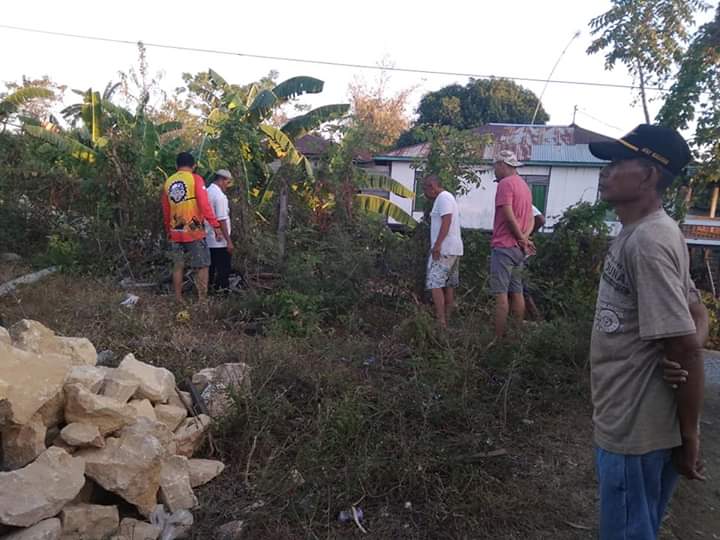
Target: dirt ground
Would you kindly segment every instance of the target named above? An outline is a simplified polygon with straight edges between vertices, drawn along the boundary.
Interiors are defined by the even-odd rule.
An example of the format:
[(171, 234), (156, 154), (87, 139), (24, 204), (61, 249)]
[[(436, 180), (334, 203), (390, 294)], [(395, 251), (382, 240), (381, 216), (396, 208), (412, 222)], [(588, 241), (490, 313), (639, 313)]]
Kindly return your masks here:
[[(583, 540), (597, 538), (596, 493), (592, 456), (590, 405), (574, 404), (557, 404), (552, 414), (528, 419), (527, 423), (516, 426), (508, 437), (516, 446), (508, 448), (508, 456), (496, 459), (508, 460), (506, 477), (498, 479), (508, 513), (525, 523), (533, 521), (534, 532), (527, 536), (517, 535), (511, 522), (497, 538), (513, 539), (518, 538)], [(165, 312), (173, 308), (164, 306), (170, 300), (161, 299), (154, 305), (143, 308), (148, 314), (142, 326), (117, 307), (124, 294), (119, 289), (109, 290), (99, 283), (89, 281), (84, 285), (71, 278), (56, 276), (35, 285), (21, 287), (16, 294), (0, 299), (0, 314), (8, 326), (22, 318), (34, 318), (67, 335), (85, 335), (94, 341), (99, 351), (103, 348), (138, 350), (149, 349), (147, 332), (169, 331), (154, 321), (168, 318)], [(665, 540), (720, 539), (720, 396), (720, 353), (706, 353), (707, 388), (703, 430), (703, 447), (708, 479), (705, 483), (681, 482), (665, 522), (661, 538)], [(329, 530), (327, 538), (390, 538), (383, 534), (362, 536), (356, 530), (347, 530), (343, 537)], [(426, 538), (421, 531), (413, 530), (410, 534), (391, 535), (392, 538)], [(228, 329), (217, 327), (216, 346), (228, 337)], [(470, 538), (457, 529), (447, 533), (446, 538)], [(212, 499), (211, 485), (199, 494), (201, 498)], [(542, 501), (539, 507), (528, 506), (523, 500)], [(81, 289), (87, 294), (79, 295)]]

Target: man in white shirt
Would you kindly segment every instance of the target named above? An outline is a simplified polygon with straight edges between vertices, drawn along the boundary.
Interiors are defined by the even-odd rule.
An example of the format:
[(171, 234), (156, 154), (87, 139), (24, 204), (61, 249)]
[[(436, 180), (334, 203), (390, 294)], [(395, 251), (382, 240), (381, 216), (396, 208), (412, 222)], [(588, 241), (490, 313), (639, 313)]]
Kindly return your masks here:
[(446, 328), (454, 302), (454, 289), (459, 285), (459, 264), (463, 251), (458, 205), (453, 195), (444, 189), (439, 178), (435, 175), (429, 175), (424, 179), (423, 188), (425, 196), (430, 200), (434, 200), (431, 214), (431, 228), (430, 235), (431, 253), (428, 260), (426, 284), (426, 288), (431, 291), (437, 319), (441, 328)]
[(211, 290), (216, 291), (229, 290), (229, 275), (231, 271), (231, 258), (234, 247), (231, 237), (231, 224), (228, 198), (226, 192), (231, 182), (231, 173), (223, 168), (214, 173), (212, 184), (208, 187), (207, 192), (209, 202), (212, 207), (220, 226), (219, 234), (208, 232), (206, 237), (211, 257), (211, 263), (209, 271), (209, 282)]

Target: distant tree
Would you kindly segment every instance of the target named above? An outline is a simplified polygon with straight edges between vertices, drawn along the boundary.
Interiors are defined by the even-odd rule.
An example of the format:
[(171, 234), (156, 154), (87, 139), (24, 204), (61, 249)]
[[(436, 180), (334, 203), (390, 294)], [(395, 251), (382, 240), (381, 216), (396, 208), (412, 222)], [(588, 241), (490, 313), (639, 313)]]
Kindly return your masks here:
[(675, 66), (681, 61), (688, 38), (688, 29), (694, 22), (696, 12), (707, 8), (703, 0), (612, 0), (612, 8), (589, 22), (592, 33), (596, 38), (587, 50), (587, 54), (594, 54), (605, 50), (605, 70), (612, 70), (618, 61), (624, 65), (639, 84), (639, 98), (642, 104), (646, 122), (651, 123), (648, 108), (647, 86), (661, 85), (669, 80)]
[(394, 94), (390, 94), (387, 87), (390, 77), (383, 71), (376, 83), (372, 85), (362, 81), (354, 81), (349, 88), (350, 101), (352, 116), (350, 122), (350, 130), (364, 150), (375, 152), (383, 150), (392, 146), (403, 132), (409, 128), (411, 121), (406, 111), (408, 99), (414, 88), (405, 89)]
[(695, 121), (695, 130), (691, 143), (699, 166), (693, 178), (693, 186), (700, 189), (709, 182), (717, 182), (720, 177), (720, 87), (718, 83), (720, 79), (720, 5), (714, 19), (701, 27), (693, 37), (687, 52), (682, 61), (676, 79), (658, 115), (657, 122), (678, 129), (688, 129)]
[[(491, 122), (516, 123), (530, 123), (539, 99), (533, 92), (507, 79), (472, 79), (465, 85), (454, 84), (427, 94), (422, 98), (417, 110), (418, 118), (413, 128), (403, 134), (398, 143), (399, 147), (426, 141), (424, 127), (435, 125), (446, 126), (461, 130), (478, 127)], [(535, 122), (542, 125), (550, 119), (548, 115), (541, 105)]]

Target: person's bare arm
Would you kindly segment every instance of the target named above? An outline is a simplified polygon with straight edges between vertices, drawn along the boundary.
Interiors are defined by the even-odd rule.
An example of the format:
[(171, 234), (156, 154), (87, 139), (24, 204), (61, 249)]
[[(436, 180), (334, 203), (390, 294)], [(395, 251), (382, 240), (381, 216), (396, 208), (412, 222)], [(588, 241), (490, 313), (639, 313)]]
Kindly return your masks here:
[(449, 230), (452, 220), (452, 214), (447, 214), (442, 216), (441, 226), (439, 231), (437, 240), (432, 248), (432, 256), (434, 260), (438, 260), (440, 257), (442, 244), (449, 232)]
[(523, 232), (518, 223), (511, 206), (509, 205), (500, 206), (500, 209), (507, 221), (511, 232), (516, 239), (520, 247), (524, 249), (528, 246), (528, 236), (530, 235)]
[[(709, 334), (709, 317), (707, 309), (702, 302), (694, 302), (689, 305), (689, 310), (695, 324), (696, 330), (696, 338), (698, 347), (702, 349), (706, 344)], [(662, 362), (664, 379), (675, 387), (686, 382), (688, 373), (679, 363), (671, 361), (667, 356)]]
[(676, 390), (676, 396), (682, 440), (682, 446), (676, 451), (676, 465), (680, 473), (690, 479), (698, 479), (703, 480), (700, 458), (700, 442), (699, 425), (704, 393), (704, 368), (702, 355), (696, 334), (663, 339), (665, 354), (669, 361), (677, 363), (687, 373), (686, 382)]
[(227, 245), (227, 249), (228, 253), (232, 253), (234, 246), (230, 234), (228, 224), (228, 219), (222, 219), (218, 220), (220, 224), (220, 228), (222, 237), (226, 241)]
[(543, 227), (546, 221), (545, 217), (541, 214), (539, 214), (534, 216), (534, 225), (531, 234), (533, 234)]

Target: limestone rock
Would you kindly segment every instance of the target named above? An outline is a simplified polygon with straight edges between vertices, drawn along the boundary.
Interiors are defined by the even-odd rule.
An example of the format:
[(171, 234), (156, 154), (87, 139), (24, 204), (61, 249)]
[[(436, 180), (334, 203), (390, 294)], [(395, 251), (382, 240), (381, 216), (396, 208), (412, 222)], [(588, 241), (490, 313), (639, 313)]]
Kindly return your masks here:
[[(201, 394), (212, 417), (222, 417), (233, 407), (233, 395), (247, 395), (250, 390), (249, 365), (242, 363), (227, 363), (214, 368), (211, 376), (207, 374), (203, 376), (210, 380)], [(200, 375), (209, 370), (204, 370), (195, 375)]]
[(215, 379), (216, 373), (216, 368), (205, 368), (200, 371), (194, 374), (191, 380), (192, 384), (196, 387), (199, 392), (201, 392)]
[(125, 518), (120, 522), (119, 536), (124, 540), (157, 540), (157, 539), (162, 531), (158, 528), (149, 523), (130, 518)]
[(67, 356), (52, 354), (37, 355), (0, 342), (0, 359), (2, 359), (2, 371), (0, 387), (0, 424), (7, 423), (24, 424), (30, 421), (33, 415), (44, 405), (57, 397), (61, 393), (65, 378), (71, 366), (70, 360)]
[(158, 440), (163, 448), (167, 450), (167, 455), (174, 455), (176, 450), (174, 435), (165, 424), (146, 417), (138, 417), (134, 423), (125, 427), (116, 434), (121, 438), (131, 435), (136, 435), (142, 437), (153, 437)]
[(188, 462), (190, 479), (190, 483), (193, 488), (201, 486), (209, 482), (219, 475), (224, 470), (225, 466), (222, 462), (214, 460), (198, 459), (189, 459)]
[(93, 394), (78, 384), (65, 385), (66, 398), (65, 403), (65, 420), (70, 423), (76, 422), (95, 425), (102, 435), (107, 435), (133, 422), (135, 417), (135, 410), (129, 406), (107, 397)]
[(179, 426), (181, 422), (187, 418), (187, 410), (183, 407), (178, 407), (168, 404), (159, 404), (154, 407), (157, 420), (165, 424), (171, 432), (173, 431)]
[(119, 526), (119, 514), (117, 506), (108, 506), (88, 504), (68, 505), (61, 511), (62, 529), (62, 540), (70, 540), (103, 539), (116, 532)]
[(121, 402), (126, 403), (135, 393), (138, 389), (140, 382), (135, 376), (127, 372), (116, 369), (108, 368), (104, 368), (105, 378), (101, 394)]
[(244, 521), (239, 520), (235, 521), (229, 522), (217, 528), (215, 536), (215, 540), (241, 540), (244, 527)]
[(19, 530), (2, 537), (2, 540), (60, 540), (62, 531), (61, 521), (56, 518), (50, 518), (42, 521), (28, 528)]
[(196, 506), (198, 502), (193, 492), (190, 482), (188, 459), (182, 456), (173, 456), (164, 460), (161, 468), (160, 479), (160, 498), (164, 505), (172, 512), (179, 510), (189, 510)]
[(170, 397), (167, 404), (180, 408), (184, 408), (187, 410), (192, 408), (192, 398), (189, 392), (180, 391), (176, 389), (176, 390)]
[(67, 425), (62, 430), (60, 434), (63, 441), (69, 445), (77, 447), (85, 447), (90, 446), (98, 448), (103, 448), (105, 443), (103, 438), (97, 426), (75, 422)]
[(54, 332), (37, 321), (27, 320), (21, 320), (10, 328), (9, 331), (15, 347), (38, 354), (44, 355), (48, 353), (65, 355), (69, 357), (73, 365), (96, 365), (96, 350), (90, 341), (84, 338), (70, 338), (56, 336)]
[(59, 448), (65, 450), (69, 454), (74, 454), (79, 448), (68, 444), (63, 440), (59, 433), (56, 438), (52, 442), (51, 446)]
[(148, 399), (155, 403), (166, 403), (175, 390), (175, 377), (171, 372), (164, 368), (155, 367), (136, 360), (133, 354), (128, 354), (119, 365), (118, 369), (134, 376), (140, 380), (140, 385), (134, 396), (140, 399)]
[(202, 444), (206, 433), (210, 426), (211, 418), (206, 415), (202, 414), (197, 417), (188, 418), (179, 426), (175, 432), (175, 441), (177, 446), (176, 453), (189, 458), (197, 451)]
[(165, 451), (156, 437), (129, 432), (118, 438), (107, 438), (104, 449), (86, 449), (75, 453), (85, 461), (87, 475), (105, 489), (117, 494), (130, 503), (136, 505), (141, 514), (147, 516), (155, 509), (161, 466)]
[(64, 422), (64, 400), (65, 402), (64, 390), (61, 389), (48, 401), (39, 409), (37, 413), (43, 420), (43, 422), (48, 428), (57, 426)]
[(92, 503), (94, 499), (93, 499), (96, 493), (97, 485), (94, 481), (86, 477), (85, 482), (82, 488), (78, 494), (69, 504), (71, 505), (88, 504)]
[(17, 469), (26, 465), (35, 460), (38, 456), (44, 452), (46, 448), (45, 444), (46, 428), (40, 416), (36, 414), (29, 423), (22, 425), (11, 425), (4, 427), (1, 434), (3, 455), (2, 465), (8, 469)]
[(69, 502), (73, 500), (83, 487), (85, 466), (83, 460), (75, 458), (60, 448), (52, 447), (39, 456), (37, 460), (24, 468), (13, 472), (0, 473), (0, 523), (13, 526), (28, 527), (44, 519), (54, 516)]
[(3, 344), (12, 345), (12, 341), (9, 333), (8, 330), (1, 326), (0, 327), (0, 343), (5, 343)]
[(148, 418), (152, 420), (157, 420), (156, 414), (151, 402), (146, 399), (140, 400), (132, 400), (127, 404), (135, 410), (135, 416)]
[(101, 369), (94, 366), (85, 365), (73, 367), (68, 374), (65, 383), (68, 384), (79, 384), (92, 393), (97, 394), (102, 387), (105, 378), (105, 374)]

